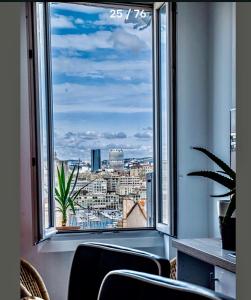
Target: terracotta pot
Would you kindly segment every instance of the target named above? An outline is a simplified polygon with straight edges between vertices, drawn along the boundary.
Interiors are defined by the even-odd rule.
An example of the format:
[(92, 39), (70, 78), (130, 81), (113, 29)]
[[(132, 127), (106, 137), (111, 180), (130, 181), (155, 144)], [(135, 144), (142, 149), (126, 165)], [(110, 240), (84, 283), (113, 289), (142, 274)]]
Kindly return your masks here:
[(55, 230), (62, 231), (71, 231), (80, 230), (80, 226), (59, 226), (55, 228), (57, 229)]

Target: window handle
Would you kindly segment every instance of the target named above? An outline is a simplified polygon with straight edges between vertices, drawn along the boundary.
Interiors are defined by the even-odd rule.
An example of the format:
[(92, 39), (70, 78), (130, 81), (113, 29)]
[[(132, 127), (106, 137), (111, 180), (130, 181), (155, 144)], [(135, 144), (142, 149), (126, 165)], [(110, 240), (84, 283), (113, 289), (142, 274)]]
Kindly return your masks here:
[(210, 287), (211, 289), (215, 289), (215, 282), (219, 281), (219, 279), (214, 276), (214, 272), (210, 272), (209, 277), (210, 283)]

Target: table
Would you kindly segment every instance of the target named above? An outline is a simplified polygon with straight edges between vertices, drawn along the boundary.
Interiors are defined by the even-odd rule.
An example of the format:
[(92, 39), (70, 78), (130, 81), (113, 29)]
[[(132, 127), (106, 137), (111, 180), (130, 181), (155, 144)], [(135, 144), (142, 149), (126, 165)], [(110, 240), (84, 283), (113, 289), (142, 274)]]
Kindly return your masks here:
[(236, 298), (236, 258), (229, 255), (233, 252), (221, 249), (221, 239), (205, 238), (199, 238), (197, 239), (174, 239), (172, 242), (173, 247), (177, 248), (177, 279), (200, 285), (214, 290), (231, 297)]

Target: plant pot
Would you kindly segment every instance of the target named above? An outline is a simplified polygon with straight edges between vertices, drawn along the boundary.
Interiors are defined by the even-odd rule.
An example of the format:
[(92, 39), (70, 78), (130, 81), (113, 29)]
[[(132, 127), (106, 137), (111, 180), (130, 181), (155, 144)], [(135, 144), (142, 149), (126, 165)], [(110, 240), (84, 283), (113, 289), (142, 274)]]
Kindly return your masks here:
[[(218, 203), (218, 215), (221, 216), (225, 216), (230, 202), (230, 200), (219, 200)], [(235, 211), (231, 217), (234, 218), (236, 217), (234, 216), (236, 216)]]
[(227, 219), (223, 224), (224, 217), (222, 216), (219, 217), (220, 225), (220, 230), (222, 241), (222, 248), (225, 250), (236, 251), (236, 218), (231, 218)]
[(222, 242), (222, 248), (225, 250), (235, 251), (236, 249), (236, 222), (235, 213), (223, 223), (224, 215), (225, 217), (230, 201), (228, 200), (221, 200), (218, 202), (219, 220), (220, 230)]
[(57, 229), (55, 230), (62, 231), (71, 231), (80, 230), (80, 226), (59, 226), (55, 228)]

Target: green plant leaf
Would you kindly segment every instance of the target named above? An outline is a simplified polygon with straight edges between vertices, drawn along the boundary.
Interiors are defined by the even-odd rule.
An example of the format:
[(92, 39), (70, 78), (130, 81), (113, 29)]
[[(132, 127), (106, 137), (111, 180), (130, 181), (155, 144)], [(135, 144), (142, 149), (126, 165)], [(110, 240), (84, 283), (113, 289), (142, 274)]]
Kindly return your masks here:
[(65, 197), (68, 198), (69, 193), (73, 177), (75, 170), (75, 165), (68, 179), (65, 192)]
[(60, 173), (61, 177), (61, 182), (63, 190), (65, 191), (65, 180), (66, 182), (65, 177), (65, 175), (63, 163), (62, 161), (61, 168), (61, 173), (60, 171), (61, 175)]
[(194, 147), (192, 148), (203, 153), (209, 157), (212, 160), (227, 174), (233, 179), (235, 180), (236, 176), (236, 175), (235, 171), (231, 169), (228, 165), (208, 150), (201, 147)]
[(69, 205), (72, 210), (75, 216), (76, 213), (73, 200), (70, 198), (69, 199)]
[(208, 178), (217, 182), (222, 185), (231, 190), (235, 188), (235, 181), (229, 178), (219, 174), (215, 172), (209, 171), (195, 171), (197, 172), (192, 172), (186, 175), (191, 176), (200, 176)]
[(81, 191), (87, 186), (96, 180), (97, 179), (94, 179), (92, 180), (80, 188), (80, 189), (73, 193), (73, 195), (71, 196), (73, 199), (77, 199), (75, 198), (79, 195), (80, 191)]
[(61, 206), (62, 208), (64, 205), (61, 198), (59, 196), (59, 199), (56, 195), (55, 199)]
[(62, 213), (63, 213), (63, 211), (60, 207), (56, 208)]
[(59, 200), (60, 201), (62, 202), (61, 195), (58, 190), (59, 189), (55, 188), (55, 193), (57, 197)]
[(59, 169), (57, 166), (57, 170), (58, 184), (61, 197), (63, 197), (64, 193), (64, 191), (62, 183), (61, 174)]
[(85, 209), (85, 207), (81, 205), (77, 202), (76, 201), (75, 205), (83, 209)]
[(217, 173), (223, 174), (229, 176), (225, 171), (219, 171), (221, 170), (217, 171)]
[(216, 195), (209, 195), (212, 197), (216, 198), (219, 197), (217, 198), (229, 196), (235, 193), (235, 189), (232, 190), (224, 194)]
[(80, 162), (80, 158), (79, 161), (77, 168), (77, 172), (74, 183), (72, 189), (70, 193), (70, 195), (71, 197), (75, 189), (77, 182), (79, 174), (80, 164), (79, 166)]

